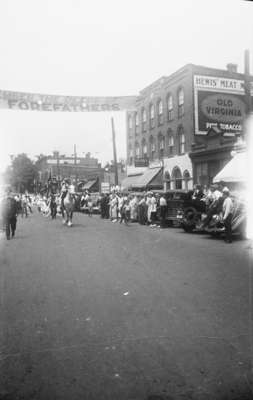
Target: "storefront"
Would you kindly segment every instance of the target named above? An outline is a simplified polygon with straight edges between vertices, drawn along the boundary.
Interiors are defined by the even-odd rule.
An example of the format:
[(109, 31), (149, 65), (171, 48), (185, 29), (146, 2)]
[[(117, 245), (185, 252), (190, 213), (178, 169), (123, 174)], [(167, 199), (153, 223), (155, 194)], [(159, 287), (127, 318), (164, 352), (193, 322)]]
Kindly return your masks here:
[(222, 132), (218, 129), (214, 128), (211, 128), (205, 137), (205, 141), (199, 144), (192, 145), (192, 152), (190, 153), (190, 157), (192, 161), (193, 169), (193, 175), (194, 183), (205, 185), (210, 185), (213, 181), (213, 179), (224, 166), (230, 161), (232, 157), (231, 152), (233, 151), (237, 141), (237, 138), (235, 134), (229, 134), (226, 132)]

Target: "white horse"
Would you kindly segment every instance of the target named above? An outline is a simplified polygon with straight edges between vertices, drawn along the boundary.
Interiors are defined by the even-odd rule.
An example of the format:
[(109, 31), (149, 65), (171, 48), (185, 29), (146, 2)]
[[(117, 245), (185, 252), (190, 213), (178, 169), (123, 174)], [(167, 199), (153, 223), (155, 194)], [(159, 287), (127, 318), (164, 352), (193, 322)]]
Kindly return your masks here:
[[(63, 223), (70, 227), (72, 226), (72, 219), (75, 206), (75, 196), (68, 191), (62, 203), (62, 211)], [(66, 213), (66, 217), (65, 219), (65, 215)]]

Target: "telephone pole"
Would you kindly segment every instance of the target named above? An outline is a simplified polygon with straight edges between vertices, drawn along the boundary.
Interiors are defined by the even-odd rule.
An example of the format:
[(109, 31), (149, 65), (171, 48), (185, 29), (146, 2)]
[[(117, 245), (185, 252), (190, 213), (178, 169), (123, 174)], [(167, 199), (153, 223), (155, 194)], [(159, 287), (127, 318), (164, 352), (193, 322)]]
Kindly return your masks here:
[(245, 50), (244, 55), (244, 83), (245, 95), (246, 109), (246, 113), (247, 117), (250, 113), (251, 111), (251, 91), (250, 72), (250, 55), (249, 50)]
[(119, 185), (118, 184), (118, 174), (117, 157), (116, 149), (115, 134), (114, 121), (113, 117), (111, 117), (112, 131), (113, 150), (114, 161), (115, 171), (115, 186)]
[(74, 144), (74, 160), (75, 176), (75, 191), (77, 191), (77, 155), (76, 148), (76, 144)]

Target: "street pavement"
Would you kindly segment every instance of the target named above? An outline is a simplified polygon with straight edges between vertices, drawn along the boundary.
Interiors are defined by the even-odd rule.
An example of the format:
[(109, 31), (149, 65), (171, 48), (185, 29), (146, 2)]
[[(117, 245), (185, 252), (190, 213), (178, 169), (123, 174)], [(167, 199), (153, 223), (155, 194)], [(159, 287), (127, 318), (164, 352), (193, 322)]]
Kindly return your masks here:
[(251, 269), (249, 242), (241, 239), (229, 244), (204, 234), (186, 234), (179, 228), (157, 229), (133, 223), (127, 226), (78, 213), (74, 214), (72, 227), (63, 226), (59, 216), (55, 221), (43, 216), (36, 211), (26, 219), (19, 218), (16, 237), (8, 242), (2, 235), (0, 261), (1, 281), (1, 329), (0, 400), (84, 400), (175, 400), (179, 399), (208, 400), (252, 399), (251, 350), (250, 297)]

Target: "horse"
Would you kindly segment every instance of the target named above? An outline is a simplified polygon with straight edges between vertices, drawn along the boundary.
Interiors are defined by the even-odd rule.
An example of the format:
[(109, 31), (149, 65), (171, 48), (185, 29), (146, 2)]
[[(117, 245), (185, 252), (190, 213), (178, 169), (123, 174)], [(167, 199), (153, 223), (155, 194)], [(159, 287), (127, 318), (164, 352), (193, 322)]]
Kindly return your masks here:
[[(61, 208), (63, 220), (63, 224), (67, 224), (67, 226), (71, 227), (72, 225), (72, 220), (73, 214), (75, 207), (75, 196), (68, 191), (62, 202), (62, 206)], [(66, 220), (65, 217), (65, 212), (66, 214)]]

